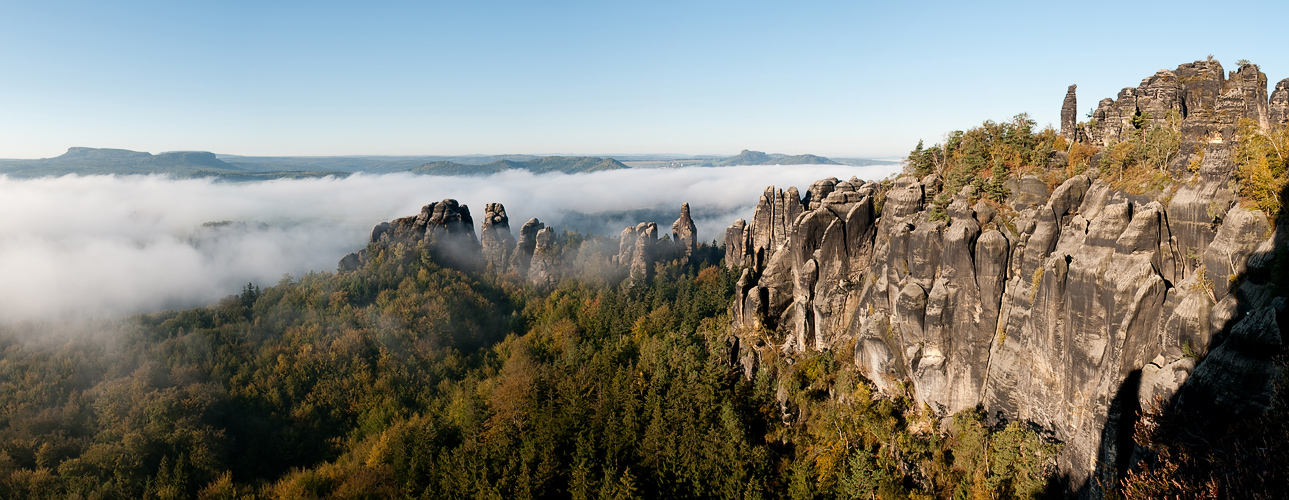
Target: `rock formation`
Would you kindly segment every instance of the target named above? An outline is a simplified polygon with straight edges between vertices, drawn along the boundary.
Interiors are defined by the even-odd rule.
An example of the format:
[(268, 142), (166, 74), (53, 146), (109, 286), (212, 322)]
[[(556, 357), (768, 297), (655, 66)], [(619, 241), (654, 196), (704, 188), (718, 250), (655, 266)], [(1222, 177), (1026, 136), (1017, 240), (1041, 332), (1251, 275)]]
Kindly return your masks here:
[[(932, 221), (923, 206), (925, 184), (905, 176), (891, 186), (882, 215), (876, 218), (871, 195), (852, 203), (827, 200), (794, 220), (785, 243), (767, 250), (765, 264), (746, 267), (732, 312), (736, 326), (747, 331), (763, 327), (778, 333), (783, 351), (826, 350), (855, 341), (854, 362), (882, 391), (895, 392), (906, 382), (915, 398), (947, 414), (982, 404), (987, 410), (1052, 428), (1066, 444), (1062, 469), (1085, 477), (1094, 472), (1113, 398), (1132, 373), (1140, 371), (1147, 386), (1141, 393), (1168, 397), (1175, 393), (1194, 364), (1182, 359), (1184, 348), (1205, 348), (1236, 311), (1230, 277), (1243, 273), (1245, 261), (1266, 238), (1269, 225), (1263, 213), (1230, 206), (1214, 236), (1178, 237), (1163, 204), (1131, 200), (1082, 174), (1065, 181), (1040, 207), (1026, 209), (1014, 226), (980, 222), (990, 216), (968, 206), (966, 188), (948, 208), (949, 221)], [(727, 233), (727, 249), (737, 248), (745, 230), (736, 223)], [(726, 261), (739, 267), (738, 255)], [(756, 262), (746, 253), (742, 262)]]
[[(1096, 170), (1073, 176), (1050, 193), (1038, 177), (1011, 179), (1007, 221), (988, 204), (974, 203), (970, 185), (952, 195), (945, 220), (934, 220), (926, 203), (942, 190), (938, 176), (896, 178), (889, 186), (826, 178), (811, 185), (804, 199), (770, 186), (761, 197), (750, 225), (739, 219), (726, 232), (726, 266), (743, 269), (730, 312), (741, 352), (732, 354), (750, 377), (762, 352), (773, 349), (788, 353), (855, 347), (845, 355), (884, 393), (906, 393), (944, 416), (980, 405), (992, 416), (1028, 421), (1051, 430), (1066, 444), (1059, 459), (1061, 470), (1088, 495), (1099, 496), (1098, 484), (1111, 483), (1132, 451), (1115, 448), (1137, 417), (1125, 408), (1160, 397), (1200, 405), (1264, 408), (1272, 387), (1270, 353), (1281, 351), (1278, 325), (1289, 325), (1284, 299), (1271, 299), (1266, 283), (1249, 278), (1271, 264), (1273, 228), (1263, 212), (1238, 207), (1230, 182), (1234, 168), (1230, 141), (1239, 118), (1264, 123), (1282, 119), (1283, 104), (1268, 105), (1264, 75), (1248, 64), (1225, 79), (1216, 61), (1201, 61), (1160, 72), (1098, 106), (1087, 140), (1109, 144), (1138, 125), (1161, 122), (1171, 110), (1183, 116), (1183, 138), (1202, 159), (1198, 173), (1172, 196), (1153, 199), (1125, 194), (1098, 180)], [(1063, 107), (1063, 132), (1067, 132), (1065, 108), (1073, 105), (1073, 86)], [(1210, 353), (1198, 363), (1191, 353)]]
[(527, 275), (535, 250), (537, 243), (537, 233), (547, 226), (535, 218), (531, 218), (520, 228), (520, 234), (515, 248), (511, 255), (510, 272), (523, 276)]
[(510, 230), (509, 221), (503, 205), (498, 203), (490, 203), (485, 206), (485, 216), (481, 226), (480, 237), (481, 247), (487, 267), (495, 272), (504, 272), (509, 266), (510, 256), (516, 245), (516, 241)]
[(558, 281), (559, 275), (559, 255), (554, 241), (555, 237), (554, 232), (551, 227), (544, 227), (535, 234), (535, 244), (527, 276), (529, 281), (536, 286), (543, 288), (553, 287)]
[[(447, 261), (466, 267), (474, 267), (482, 264), (480, 258), (480, 243), (474, 234), (473, 222), (468, 206), (459, 204), (457, 200), (447, 199), (425, 205), (418, 215), (399, 218), (373, 226), (368, 243), (394, 242), (413, 243), (422, 241), (434, 246)], [(343, 256), (339, 264), (340, 270), (353, 270), (361, 266), (366, 254), (365, 249)]]
[(1086, 124), (1088, 139), (1096, 145), (1104, 146), (1123, 139), (1133, 130), (1167, 124), (1169, 111), (1175, 112), (1181, 120), (1179, 125), (1183, 140), (1181, 154), (1171, 165), (1173, 172), (1181, 174), (1208, 142), (1229, 144), (1234, 141), (1239, 120), (1247, 118), (1264, 128), (1274, 121), (1285, 119), (1289, 105), (1289, 94), (1282, 92), (1280, 99), (1268, 99), (1266, 77), (1256, 65), (1246, 64), (1225, 75), (1221, 64), (1214, 60), (1204, 60), (1180, 65), (1176, 70), (1160, 70), (1154, 75), (1143, 80), (1138, 87), (1123, 88), (1115, 99), (1103, 99), (1093, 113), (1092, 120)]
[(633, 285), (646, 283), (653, 277), (653, 265), (655, 261), (656, 248), (658, 243), (656, 222), (641, 222), (636, 227), (631, 238), (634, 244), (631, 248), (627, 266), (629, 270), (628, 284)]
[(1275, 88), (1270, 95), (1268, 109), (1268, 119), (1271, 124), (1282, 125), (1289, 123), (1289, 79), (1284, 79), (1277, 83)]
[(1070, 85), (1068, 89), (1061, 108), (1060, 121), (1060, 134), (1070, 140), (1075, 140), (1077, 136), (1077, 104), (1076, 89), (1077, 85)]
[[(520, 227), (518, 238), (512, 236), (504, 206), (496, 203), (487, 204), (479, 238), (475, 239), (468, 208), (454, 200), (442, 200), (425, 206), (418, 215), (394, 219), (374, 226), (369, 240), (371, 244), (385, 245), (390, 243), (425, 244), (448, 264), (469, 269), (486, 269), (495, 273), (517, 276), (540, 288), (552, 288), (563, 278), (581, 273), (597, 274), (601, 278), (617, 279), (624, 278), (628, 286), (647, 283), (652, 278), (655, 265), (662, 261), (688, 264), (699, 249), (696, 228), (687, 203), (682, 205), (680, 215), (672, 225), (672, 237), (658, 239), (658, 224), (645, 221), (622, 230), (617, 252), (604, 257), (602, 242), (595, 242), (589, 256), (582, 256), (585, 241), (570, 242), (534, 217)], [(341, 272), (360, 269), (366, 261), (367, 248), (345, 255), (337, 265)], [(590, 264), (596, 269), (580, 269), (587, 261), (573, 262), (582, 257), (604, 261)]]
[(690, 215), (690, 207), (687, 202), (682, 205), (680, 216), (672, 225), (672, 240), (678, 247), (678, 251), (682, 260), (687, 262), (693, 252), (697, 247), (697, 228)]

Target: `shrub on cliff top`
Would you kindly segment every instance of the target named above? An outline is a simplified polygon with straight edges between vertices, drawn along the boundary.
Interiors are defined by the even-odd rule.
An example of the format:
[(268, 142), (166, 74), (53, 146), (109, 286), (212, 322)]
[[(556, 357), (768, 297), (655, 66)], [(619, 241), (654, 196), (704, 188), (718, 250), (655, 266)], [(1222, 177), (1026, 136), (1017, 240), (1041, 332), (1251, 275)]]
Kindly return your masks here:
[(927, 147), (920, 141), (915, 149), (907, 157), (906, 172), (920, 177), (933, 173), (937, 174), (944, 180), (941, 194), (933, 202), (932, 211), (938, 215), (957, 192), (967, 185), (975, 186), (976, 192), (995, 201), (1002, 202), (1009, 194), (1003, 186), (1008, 177), (1029, 173), (1046, 174), (1050, 159), (1057, 150), (1064, 151), (1068, 146), (1066, 140), (1050, 127), (1035, 132), (1036, 122), (1023, 112), (1005, 122), (986, 121), (981, 125), (965, 131), (955, 131), (948, 135), (945, 143)]
[(1137, 128), (1129, 129), (1121, 139), (1106, 146), (1101, 164), (1101, 179), (1116, 189), (1138, 194), (1166, 188), (1173, 180), (1167, 167), (1180, 155), (1181, 137), (1181, 115), (1175, 110), (1168, 110), (1163, 123), (1151, 124), (1151, 115), (1145, 112), (1133, 121)]
[(1289, 129), (1281, 125), (1275, 125), (1266, 130), (1261, 129), (1256, 123), (1249, 119), (1244, 119), (1239, 122), (1237, 134), (1238, 141), (1235, 149), (1236, 175), (1239, 185), (1239, 192), (1246, 206), (1262, 210), (1274, 220), (1280, 215), (1282, 201), (1280, 197), (1288, 181), (1286, 155), (1289, 155)]

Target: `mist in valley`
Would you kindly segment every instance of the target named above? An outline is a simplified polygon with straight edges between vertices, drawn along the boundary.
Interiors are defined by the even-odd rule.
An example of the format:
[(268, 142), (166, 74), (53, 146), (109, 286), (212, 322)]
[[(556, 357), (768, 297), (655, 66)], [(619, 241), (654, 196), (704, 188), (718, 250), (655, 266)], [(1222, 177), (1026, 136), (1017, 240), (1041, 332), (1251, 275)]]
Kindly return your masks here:
[(66, 320), (101, 318), (207, 304), (238, 291), (248, 282), (267, 287), (290, 275), (335, 271), (338, 258), (365, 245), (372, 225), (419, 212), (421, 205), (450, 197), (470, 206), (477, 225), (486, 203), (504, 203), (514, 231), (532, 216), (557, 229), (616, 236), (622, 228), (643, 221), (656, 221), (665, 235), (683, 203), (690, 202), (700, 241), (723, 240), (724, 229), (736, 218), (750, 218), (757, 199), (767, 185), (805, 189), (813, 181), (824, 177), (880, 179), (894, 172), (899, 166), (864, 167), (809, 165), (663, 169), (633, 169), (580, 174), (535, 174), (515, 170), (484, 177), (439, 177), (396, 174), (229, 184), (201, 179), (175, 180), (160, 176), (71, 176), (22, 180), (0, 177), (0, 290), (0, 322)]

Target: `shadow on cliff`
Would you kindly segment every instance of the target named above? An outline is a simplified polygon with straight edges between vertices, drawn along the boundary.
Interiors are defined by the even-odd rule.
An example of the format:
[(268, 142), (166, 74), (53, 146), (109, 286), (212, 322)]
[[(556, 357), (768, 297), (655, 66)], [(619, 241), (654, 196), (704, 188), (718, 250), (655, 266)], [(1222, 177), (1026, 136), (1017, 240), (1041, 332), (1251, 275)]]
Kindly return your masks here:
[[(1289, 455), (1289, 398), (1286, 394), (1286, 358), (1282, 335), (1289, 327), (1289, 308), (1284, 297), (1289, 296), (1289, 219), (1283, 210), (1277, 219), (1271, 249), (1261, 248), (1248, 258), (1248, 267), (1233, 279), (1232, 289), (1236, 302), (1235, 312), (1214, 335), (1206, 353), (1187, 353), (1196, 360), (1196, 367), (1172, 398), (1147, 403), (1144, 409), (1138, 399), (1142, 371), (1135, 371), (1121, 385), (1111, 405), (1110, 414), (1103, 430), (1095, 471), (1087, 483), (1073, 490), (1079, 498), (1100, 498), (1113, 489), (1123, 498), (1280, 498), (1289, 488), (1289, 469), (1283, 466), (1283, 458)], [(1289, 207), (1289, 185), (1280, 194), (1282, 207)]]

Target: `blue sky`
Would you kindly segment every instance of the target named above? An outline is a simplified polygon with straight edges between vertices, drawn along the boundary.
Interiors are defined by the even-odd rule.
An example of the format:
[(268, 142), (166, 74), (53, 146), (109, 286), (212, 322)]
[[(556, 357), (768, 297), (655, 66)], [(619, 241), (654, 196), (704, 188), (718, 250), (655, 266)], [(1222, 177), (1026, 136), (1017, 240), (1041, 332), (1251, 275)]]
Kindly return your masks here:
[(744, 149), (837, 156), (899, 156), (923, 139), (934, 143), (949, 131), (1027, 111), (1041, 124), (1056, 123), (1066, 85), (1078, 83), (1081, 113), (1158, 70), (1213, 55), (1230, 70), (1240, 58), (1254, 61), (1273, 83), (1289, 76), (1289, 57), (1281, 33), (1289, 8), (1280, 3), (994, 2), (488, 2), (343, 3), (335, 2), (0, 2), (0, 158), (50, 158), (72, 146), (115, 147), (146, 151), (199, 150), (248, 155), (454, 154), (480, 153), (585, 154), (673, 153), (732, 154)]

